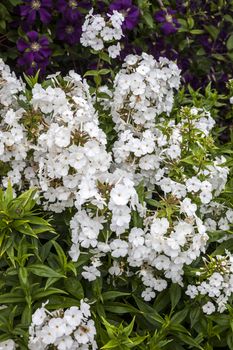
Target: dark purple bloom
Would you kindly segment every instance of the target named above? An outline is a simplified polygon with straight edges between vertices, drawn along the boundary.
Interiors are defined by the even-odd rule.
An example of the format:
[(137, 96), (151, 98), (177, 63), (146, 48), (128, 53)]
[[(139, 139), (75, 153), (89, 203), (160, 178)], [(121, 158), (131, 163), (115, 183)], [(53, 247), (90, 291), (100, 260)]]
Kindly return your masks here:
[(81, 14), (79, 10), (81, 8), (89, 9), (91, 6), (89, 1), (69, 0), (58, 0), (57, 3), (57, 7), (58, 11), (62, 13), (67, 20), (71, 20), (74, 21), (79, 18), (80, 18)]
[(79, 42), (80, 40), (81, 35), (82, 31), (82, 25), (81, 21), (75, 20), (77, 21), (68, 21), (64, 19), (58, 22), (57, 29), (57, 36), (59, 40), (64, 41), (64, 42), (70, 44), (68, 45), (73, 45)]
[(39, 69), (42, 71), (44, 71), (49, 62), (49, 58), (51, 54), (51, 50), (49, 47), (49, 42), (46, 36), (39, 37), (38, 33), (34, 31), (27, 32), (27, 40), (20, 38), (17, 43), (17, 47), (19, 51), (22, 55), (18, 60), (18, 65), (25, 66), (27, 74), (33, 74)]
[(132, 0), (116, 0), (111, 3), (109, 7), (110, 11), (117, 10), (117, 11), (122, 13), (124, 17), (124, 21), (121, 28), (131, 30), (137, 25), (139, 19), (140, 13), (139, 8), (136, 6), (132, 4)]
[(169, 8), (167, 8), (167, 9), (156, 12), (154, 16), (156, 21), (160, 23), (161, 23), (161, 29), (165, 35), (169, 35), (175, 33), (180, 26), (175, 16), (176, 15), (176, 11)]
[(40, 19), (44, 24), (48, 24), (51, 20), (51, 14), (52, 0), (25, 0), (24, 2), (25, 4), (20, 6), (20, 12), (21, 16), (25, 17), (26, 21), (30, 24), (34, 23), (36, 19), (37, 14), (39, 14)]

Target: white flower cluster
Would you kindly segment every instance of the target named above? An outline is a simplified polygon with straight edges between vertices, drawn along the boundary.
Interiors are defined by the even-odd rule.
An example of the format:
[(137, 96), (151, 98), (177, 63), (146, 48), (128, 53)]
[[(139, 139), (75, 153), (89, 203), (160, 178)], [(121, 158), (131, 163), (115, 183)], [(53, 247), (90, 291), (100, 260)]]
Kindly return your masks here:
[[(99, 127), (98, 118), (86, 85), (76, 73), (71, 71), (64, 79), (56, 75), (43, 84), (35, 84), (31, 94), (19, 95), (14, 89), (10, 92), (12, 101), (7, 110), (3, 106), (0, 110), (0, 161), (3, 165), (0, 170), (5, 172), (1, 182), (6, 188), (8, 180), (22, 188), (38, 186), (41, 191), (44, 208), (59, 213), (68, 207), (75, 207), (76, 211), (70, 223), (72, 244), (69, 253), (73, 261), (78, 261), (80, 254), (89, 254), (89, 263), (83, 267), (82, 276), (90, 282), (101, 276), (101, 270), (107, 269), (111, 280), (123, 274), (139, 276), (143, 286), (142, 297), (148, 301), (167, 286), (167, 280), (183, 285), (184, 268), (205, 253), (210, 231), (216, 230), (228, 231), (233, 219), (232, 210), (218, 204), (217, 197), (225, 187), (229, 170), (224, 165), (225, 157), (214, 158), (212, 153), (214, 145), (211, 135), (214, 121), (209, 112), (200, 108), (184, 107), (172, 114), (173, 90), (179, 87), (180, 75), (176, 64), (163, 58), (157, 62), (147, 54), (127, 56), (122, 69), (115, 79), (113, 94), (109, 93), (108, 105), (102, 107), (107, 109), (111, 104), (111, 114), (116, 124), (117, 139), (113, 146), (113, 156), (106, 151), (106, 136)], [(228, 238), (224, 232), (221, 239)]]
[(0, 343), (0, 350), (14, 350), (16, 349), (16, 345), (14, 341), (11, 339), (1, 342)]
[[(11, 105), (6, 113), (5, 109), (0, 110), (0, 161), (5, 164), (7, 171), (1, 182), (6, 188), (9, 178), (13, 185), (17, 184), (20, 187), (37, 186), (42, 190), (45, 208), (60, 213), (64, 208), (73, 206), (75, 202), (79, 207), (81, 199), (78, 189), (82, 189), (83, 181), (94, 180), (98, 175), (107, 171), (112, 157), (105, 150), (106, 136), (98, 126), (98, 118), (92, 105), (87, 86), (81, 80), (80, 76), (72, 71), (60, 83), (57, 77), (53, 78), (48, 87), (36, 84), (32, 90), (32, 97), (26, 101), (19, 100), (18, 105)], [(10, 93), (14, 96), (15, 90)]]
[(125, 130), (130, 122), (139, 128), (141, 124), (145, 128), (150, 128), (154, 123), (155, 117), (164, 112), (170, 114), (173, 104), (173, 90), (179, 88), (180, 80), (180, 71), (175, 63), (165, 58), (160, 58), (158, 62), (150, 55), (144, 53), (140, 56), (136, 55), (131, 55), (127, 56), (121, 70), (116, 76), (114, 83), (114, 92), (112, 108), (112, 116), (118, 130)]
[(25, 87), (22, 81), (17, 79), (14, 73), (11, 72), (9, 66), (5, 65), (2, 59), (0, 57), (0, 108), (2, 104), (2, 106), (7, 107), (11, 105), (14, 101), (14, 94), (23, 91)]
[(186, 293), (192, 300), (198, 296), (200, 301), (200, 295), (204, 301), (207, 301), (202, 307), (204, 313), (211, 314), (217, 311), (221, 313), (225, 311), (227, 307), (226, 305), (230, 296), (232, 295), (233, 291), (233, 256), (230, 252), (226, 251), (226, 256), (219, 255), (210, 258), (210, 261), (203, 259), (205, 263), (204, 267), (199, 269), (197, 276), (200, 279), (194, 284), (190, 284), (187, 288)]
[[(205, 109), (184, 107), (178, 113), (178, 117), (158, 118), (161, 112), (170, 113), (173, 101), (173, 88), (179, 87), (179, 71), (176, 65), (166, 60), (160, 60), (165, 63), (161, 67), (149, 56), (144, 54), (140, 57), (131, 55), (126, 58), (125, 71), (121, 71), (116, 78), (112, 104), (112, 114), (115, 118), (118, 140), (113, 144), (114, 167), (115, 171), (98, 178), (98, 185), (93, 182), (92, 194), (96, 193), (93, 199), (89, 198), (83, 205), (82, 211), (78, 212), (71, 221), (72, 240), (73, 244), (69, 254), (76, 261), (83, 249), (88, 249), (92, 256), (91, 265), (83, 267), (83, 277), (91, 281), (102, 275), (98, 268), (103, 264), (101, 259), (108, 253), (113, 259), (113, 264), (108, 271), (112, 275), (118, 276), (125, 272), (138, 274), (146, 288), (141, 294), (146, 301), (154, 298), (156, 293), (166, 288), (168, 279), (181, 284), (185, 265), (189, 265), (205, 251), (208, 239), (207, 230), (210, 226), (203, 223), (209, 223), (216, 214), (210, 210), (214, 204), (213, 200), (223, 189), (227, 181), (228, 169), (223, 166), (225, 158), (217, 158), (213, 160), (210, 152), (213, 144), (210, 134), (215, 122)], [(135, 187), (142, 182), (147, 187), (149, 203), (159, 203), (158, 209), (152, 209), (145, 203), (140, 203)], [(196, 152), (202, 152), (207, 162), (198, 164), (193, 160)], [(132, 225), (134, 212), (137, 211), (142, 222), (140, 228)], [(155, 94), (151, 94), (150, 75), (156, 79), (152, 85), (158, 87)], [(140, 91), (134, 93), (134, 77), (140, 82), (137, 86)], [(89, 202), (99, 209), (90, 211)], [(151, 112), (151, 118), (144, 118), (149, 108)], [(150, 81), (145, 83), (145, 89), (140, 90), (144, 79)], [(167, 104), (166, 97), (171, 103)]]
[(110, 44), (117, 40), (118, 42), (115, 46), (115, 44), (107, 46), (108, 53), (111, 58), (116, 58), (120, 54), (121, 48), (119, 41), (123, 36), (123, 33), (121, 27), (124, 20), (124, 16), (119, 12), (114, 10), (113, 14), (109, 14), (105, 17), (99, 14), (93, 14), (93, 10), (92, 8), (85, 18), (85, 21), (82, 27), (82, 35), (80, 41), (82, 45), (86, 47), (90, 47), (96, 51), (100, 51), (104, 49), (106, 44)]
[(29, 340), (28, 349), (33, 350), (43, 350), (50, 349), (53, 344), (53, 349), (62, 350), (93, 350), (97, 349), (97, 345), (94, 339), (96, 334), (94, 322), (91, 318), (90, 307), (88, 304), (81, 300), (80, 307), (73, 306), (65, 310), (61, 309), (51, 312), (48, 311), (45, 307), (46, 303), (42, 305), (42, 307), (36, 310), (32, 317), (32, 323), (29, 329)]
[[(139, 202), (137, 193), (134, 186), (131, 175), (117, 168), (113, 173), (107, 173), (98, 178), (98, 183), (88, 181), (90, 198), (87, 197), (86, 187), (84, 188), (85, 202), (87, 209), (83, 205), (83, 209), (78, 211), (72, 219), (70, 224), (72, 235), (72, 240), (73, 244), (70, 251), (70, 254), (73, 260), (77, 261), (80, 253), (80, 248), (95, 248), (94, 253), (104, 255), (111, 251), (112, 256), (117, 258), (126, 256), (128, 251), (128, 244), (124, 240), (117, 238), (122, 234), (129, 229), (131, 218), (131, 211), (136, 209), (142, 214), (144, 209)], [(106, 233), (106, 237), (103, 233), (106, 221), (108, 223), (110, 231)], [(96, 207), (96, 211), (92, 212), (88, 208), (89, 203)], [(108, 236), (115, 234), (116, 238), (108, 242)], [(95, 279), (99, 273), (94, 268), (95, 274)], [(89, 280), (94, 279), (90, 276)]]

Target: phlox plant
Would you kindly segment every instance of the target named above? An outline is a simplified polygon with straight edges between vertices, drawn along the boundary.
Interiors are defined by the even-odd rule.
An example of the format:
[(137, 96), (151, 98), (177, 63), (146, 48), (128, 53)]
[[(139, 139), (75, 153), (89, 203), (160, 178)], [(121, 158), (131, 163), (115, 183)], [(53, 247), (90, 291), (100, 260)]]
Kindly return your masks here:
[(119, 69), (103, 68), (107, 55), (100, 51), (103, 45), (108, 51), (110, 43), (88, 28), (94, 23), (105, 29), (105, 35), (121, 35), (122, 17), (114, 12), (108, 19), (89, 12), (81, 39), (84, 45), (91, 46), (99, 39), (98, 70), (89, 69), (83, 76), (71, 69), (66, 75), (56, 72), (40, 82), (39, 74), (18, 78), (2, 60), (0, 64), (0, 218), (0, 280), (1, 284), (0, 305), (0, 349), (56, 349), (60, 350), (117, 349), (202, 349), (233, 348), (232, 329), (233, 261), (231, 236), (233, 222), (231, 145), (217, 137), (221, 130), (217, 125), (219, 110), (226, 107), (230, 117), (232, 90), (230, 80), (227, 95), (220, 95), (208, 85), (204, 92), (181, 88), (181, 71), (175, 62), (163, 57), (157, 60), (147, 53), (127, 55)]

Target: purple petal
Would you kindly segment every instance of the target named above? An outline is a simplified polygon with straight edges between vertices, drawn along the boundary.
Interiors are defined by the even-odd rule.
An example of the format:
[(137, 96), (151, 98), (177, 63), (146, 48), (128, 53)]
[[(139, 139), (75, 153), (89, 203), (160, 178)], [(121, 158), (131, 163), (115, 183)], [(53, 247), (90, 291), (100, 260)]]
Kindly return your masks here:
[(36, 17), (36, 12), (37, 11), (33, 10), (30, 12), (29, 13), (27, 17), (27, 21), (30, 23), (33, 23), (35, 21)]
[(20, 15), (23, 16), (27, 16), (29, 13), (31, 9), (30, 6), (26, 5), (22, 5), (21, 7), (20, 5)]
[(20, 38), (17, 42), (17, 48), (19, 52), (24, 52), (29, 46), (29, 44), (22, 39)]
[(164, 33), (165, 34), (167, 35), (175, 33), (177, 30), (172, 23), (168, 22), (165, 22), (162, 26), (161, 28)]
[(38, 39), (38, 33), (35, 31), (31, 31), (27, 33), (27, 35), (30, 41), (33, 42), (37, 41)]
[(38, 40), (39, 44), (43, 47), (44, 46), (49, 46), (49, 42), (47, 38), (47, 37), (44, 36), (42, 37)]
[(39, 11), (39, 15), (42, 22), (43, 23), (48, 24), (51, 20), (51, 13), (50, 13), (46, 10), (42, 8)]

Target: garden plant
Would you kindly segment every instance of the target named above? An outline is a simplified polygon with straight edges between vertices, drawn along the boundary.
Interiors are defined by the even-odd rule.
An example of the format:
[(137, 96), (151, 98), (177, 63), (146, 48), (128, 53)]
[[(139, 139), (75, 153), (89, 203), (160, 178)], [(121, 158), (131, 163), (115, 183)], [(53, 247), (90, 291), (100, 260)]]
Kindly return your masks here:
[(0, 4), (0, 308), (0, 350), (93, 350), (97, 349), (174, 350), (198, 349), (202, 350), (233, 349), (233, 132), (233, 1), (229, 0), (112, 0), (99, 1), (77, 0), (2, 0)]

